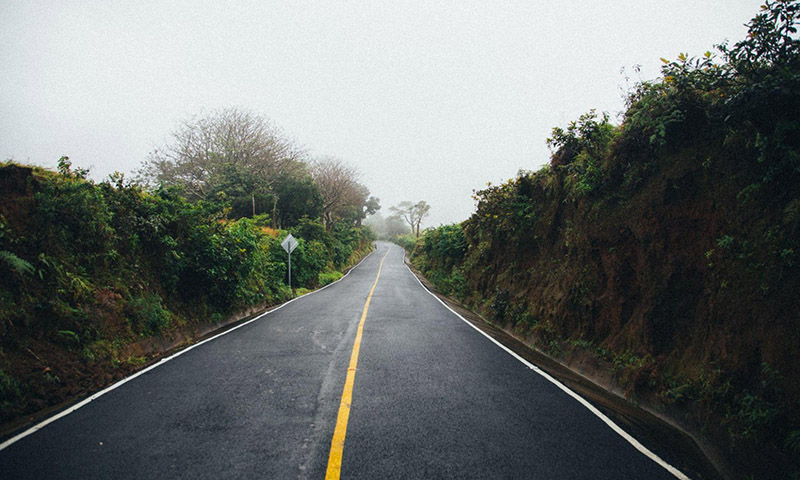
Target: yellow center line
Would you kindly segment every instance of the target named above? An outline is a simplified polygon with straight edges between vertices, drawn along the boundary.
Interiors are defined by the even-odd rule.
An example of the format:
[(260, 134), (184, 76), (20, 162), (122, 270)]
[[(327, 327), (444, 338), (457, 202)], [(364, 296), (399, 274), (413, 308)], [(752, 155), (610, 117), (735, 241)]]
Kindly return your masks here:
[(352, 401), (353, 388), (364, 324), (372, 297), (380, 276), (383, 263), (390, 250), (387, 250), (379, 265), (378, 273), (366, 300), (358, 327), (347, 373), (332, 441), (325, 480), (336, 480), (340, 479), (342, 457), (346, 433)]

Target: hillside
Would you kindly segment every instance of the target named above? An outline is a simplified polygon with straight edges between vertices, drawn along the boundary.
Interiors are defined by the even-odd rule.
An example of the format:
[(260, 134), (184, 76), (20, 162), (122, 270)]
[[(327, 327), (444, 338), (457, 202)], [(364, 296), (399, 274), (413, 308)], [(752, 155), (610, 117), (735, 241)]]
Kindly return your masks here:
[[(340, 222), (328, 231), (318, 222), (303, 218), (289, 230), (273, 230), (267, 214), (229, 220), (226, 209), (205, 201), (191, 203), (171, 189), (146, 190), (119, 177), (98, 184), (86, 179), (86, 171), (73, 170), (63, 158), (59, 173), (10, 163), (0, 165), (0, 402), (0, 433), (6, 433), (41, 411), (95, 391), (149, 363), (170, 348), (193, 341), (205, 333), (242, 316), (286, 300), (297, 294), (330, 282), (372, 248), (371, 231)], [(286, 254), (279, 244), (290, 230), (300, 242), (293, 256), (293, 291), (286, 283)]]
[(660, 80), (641, 83), (630, 95), (621, 125), (611, 125), (607, 116), (589, 112), (565, 129), (556, 128), (548, 141), (554, 152), (549, 166), (476, 193), (477, 210), (465, 223), (429, 230), (414, 248), (412, 261), (443, 291), (482, 313), (487, 319), (554, 357), (603, 381), (608, 380), (628, 398), (667, 417), (698, 437), (729, 477), (740, 478), (796, 478), (800, 473), (800, 383), (795, 372), (800, 371), (800, 240), (797, 233), (800, 220), (800, 45), (796, 38), (797, 2), (775, 2), (768, 5), (750, 24), (750, 36), (734, 46), (720, 46), (720, 59), (711, 54), (665, 62)]

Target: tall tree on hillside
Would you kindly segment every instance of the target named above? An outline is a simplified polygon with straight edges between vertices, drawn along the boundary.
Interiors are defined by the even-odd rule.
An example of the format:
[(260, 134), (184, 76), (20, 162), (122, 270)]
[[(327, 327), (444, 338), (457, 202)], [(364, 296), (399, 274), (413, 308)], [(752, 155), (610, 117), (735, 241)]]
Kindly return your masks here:
[[(182, 122), (172, 133), (171, 139), (164, 145), (151, 152), (138, 173), (139, 180), (148, 185), (179, 186), (189, 200), (202, 200), (221, 201), (231, 208), (231, 215), (238, 217), (261, 213), (273, 215), (273, 222), (291, 225), (303, 216), (319, 217), (319, 194), (309, 175), (305, 153), (263, 117), (237, 108), (227, 108), (192, 117)], [(304, 192), (288, 191), (296, 187)]]
[(358, 182), (359, 173), (356, 169), (336, 157), (325, 157), (312, 161), (310, 171), (312, 176), (322, 195), (322, 215), (323, 223), (329, 231), (337, 221), (345, 219), (359, 225), (364, 217), (380, 208), (377, 198), (369, 196), (369, 189)]
[(369, 195), (369, 191), (367, 187), (361, 184), (358, 184), (354, 193), (352, 205), (343, 212), (342, 218), (348, 219), (357, 226), (361, 226), (364, 219), (369, 215), (373, 215), (381, 208), (379, 198)]
[(410, 201), (404, 201), (396, 206), (390, 207), (390, 210), (408, 223), (418, 239), (420, 232), (420, 226), (423, 219), (429, 215), (430, 206), (424, 201), (419, 201), (416, 204)]
[(300, 178), (288, 176), (277, 183), (273, 190), (275, 195), (275, 214), (278, 227), (287, 228), (297, 225), (301, 218), (319, 219), (321, 215), (323, 200), (320, 190), (309, 175)]
[(237, 108), (226, 108), (190, 118), (182, 122), (172, 133), (170, 141), (151, 152), (138, 173), (141, 180), (150, 185), (160, 184), (181, 186), (189, 199), (205, 199), (222, 184), (233, 181), (240, 183), (243, 178), (269, 191), (280, 175), (303, 175), (305, 153), (290, 140), (282, 136), (279, 130), (263, 117)]
[(381, 208), (379, 199), (373, 196), (369, 196), (365, 203), (363, 204), (360, 217), (358, 220), (358, 224), (360, 227), (362, 222), (368, 215), (374, 215)]

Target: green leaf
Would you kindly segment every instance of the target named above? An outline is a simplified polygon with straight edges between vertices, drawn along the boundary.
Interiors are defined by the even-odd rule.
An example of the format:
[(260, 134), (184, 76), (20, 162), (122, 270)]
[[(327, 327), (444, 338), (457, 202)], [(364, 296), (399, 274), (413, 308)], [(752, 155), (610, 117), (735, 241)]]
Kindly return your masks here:
[(17, 272), (20, 276), (33, 273), (34, 267), (30, 263), (11, 252), (4, 250), (0, 252), (0, 259), (4, 262), (11, 268)]

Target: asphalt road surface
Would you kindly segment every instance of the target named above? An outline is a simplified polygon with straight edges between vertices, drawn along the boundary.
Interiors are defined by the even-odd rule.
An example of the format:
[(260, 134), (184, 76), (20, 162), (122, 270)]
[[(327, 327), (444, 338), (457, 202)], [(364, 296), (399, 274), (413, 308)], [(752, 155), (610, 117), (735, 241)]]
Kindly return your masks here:
[(423, 288), (403, 262), (402, 249), (379, 241), (377, 250), (337, 284), (296, 300), (248, 324), (184, 352), (0, 450), (0, 479), (114, 478), (215, 478), (325, 479), (351, 355), (367, 298), (371, 298), (364, 322), (347, 423), (340, 470), (341, 479), (430, 478), (589, 479), (675, 479), (674, 474), (639, 450), (581, 403), (460, 319)]

